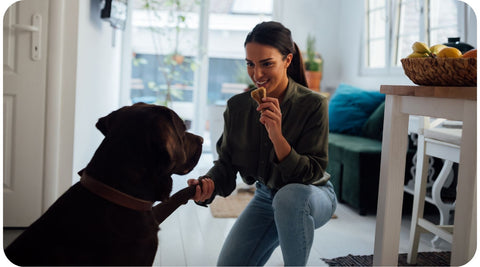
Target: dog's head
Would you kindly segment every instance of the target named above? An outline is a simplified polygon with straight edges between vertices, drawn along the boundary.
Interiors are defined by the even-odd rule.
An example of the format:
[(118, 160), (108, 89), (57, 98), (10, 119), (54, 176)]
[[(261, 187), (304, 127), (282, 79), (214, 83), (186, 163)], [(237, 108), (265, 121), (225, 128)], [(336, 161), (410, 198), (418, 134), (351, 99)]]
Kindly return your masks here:
[(173, 111), (166, 107), (141, 103), (132, 105), (121, 108), (98, 120), (96, 126), (104, 135), (105, 139), (97, 150), (94, 157), (87, 167), (87, 173), (128, 194), (148, 200), (159, 200), (164, 201), (168, 198), (172, 188), (171, 174), (188, 174), (197, 164), (201, 154), (203, 139), (199, 136), (186, 132), (186, 127), (182, 119)]

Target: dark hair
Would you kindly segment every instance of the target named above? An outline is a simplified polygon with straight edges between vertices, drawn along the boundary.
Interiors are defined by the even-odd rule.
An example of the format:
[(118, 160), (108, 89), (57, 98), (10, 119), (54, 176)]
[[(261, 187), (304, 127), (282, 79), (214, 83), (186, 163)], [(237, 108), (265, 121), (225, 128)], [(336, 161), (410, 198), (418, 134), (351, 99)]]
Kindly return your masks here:
[(285, 57), (292, 52), (293, 57), (292, 61), (287, 70), (287, 75), (291, 77), (296, 82), (307, 87), (307, 85), (302, 57), (297, 45), (293, 40), (291, 35), (291, 31), (278, 22), (272, 21), (258, 23), (247, 36), (245, 41), (244, 46), (251, 42), (255, 42), (260, 44), (267, 45), (274, 47)]

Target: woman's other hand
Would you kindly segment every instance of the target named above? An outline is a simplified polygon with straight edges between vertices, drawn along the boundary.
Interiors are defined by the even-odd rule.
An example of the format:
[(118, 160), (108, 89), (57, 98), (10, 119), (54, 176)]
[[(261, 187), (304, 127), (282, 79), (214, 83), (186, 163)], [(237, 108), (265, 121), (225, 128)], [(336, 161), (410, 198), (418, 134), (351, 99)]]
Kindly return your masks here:
[(199, 179), (190, 179), (186, 181), (189, 186), (196, 185), (196, 192), (193, 198), (193, 200), (199, 202), (203, 202), (211, 198), (215, 188), (214, 181), (209, 178), (202, 178), (201, 181), (201, 186)]

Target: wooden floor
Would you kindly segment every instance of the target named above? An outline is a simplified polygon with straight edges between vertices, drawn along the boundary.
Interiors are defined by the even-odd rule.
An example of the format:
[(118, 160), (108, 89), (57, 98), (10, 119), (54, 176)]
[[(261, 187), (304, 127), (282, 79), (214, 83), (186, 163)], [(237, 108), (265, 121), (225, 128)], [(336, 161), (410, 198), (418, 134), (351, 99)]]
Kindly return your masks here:
[[(162, 223), (159, 233), (159, 245), (155, 260), (154, 265), (159, 266), (214, 266), (224, 240), (236, 219), (215, 218), (211, 216), (210, 210), (190, 202), (180, 208)], [(350, 254), (357, 255), (368, 255), (373, 254), (374, 245), (375, 219), (374, 215), (361, 216), (354, 210), (343, 204), (339, 204), (336, 211), (337, 219), (333, 219), (321, 228), (316, 230), (308, 265), (313, 266), (326, 266), (321, 258), (334, 258)], [(212, 155), (205, 152), (198, 165), (193, 172), (185, 176), (175, 176), (173, 193), (186, 186), (186, 178), (195, 178), (204, 174), (212, 164)], [(407, 249), (409, 230), (410, 225), (409, 216), (405, 214), (402, 221), (400, 248), (400, 253), (406, 253)], [(431, 251), (450, 250), (450, 245), (444, 242), (438, 250), (431, 247), (430, 240), (433, 236), (429, 234), (423, 234), (420, 243), (420, 251)], [(278, 247), (266, 265), (271, 266), (283, 266), (281, 251)], [(15, 230), (4, 230), (4, 245), (8, 244), (21, 231)]]
[[(221, 248), (223, 241), (234, 222), (234, 219), (218, 219), (211, 216), (209, 209), (196, 206), (195, 204), (189, 203), (178, 210), (163, 223), (159, 235), (159, 246), (154, 265), (181, 266), (211, 266), (216, 265), (216, 260)], [(314, 241), (308, 264), (312, 266), (326, 266), (320, 258), (334, 258), (350, 254), (359, 255), (373, 255), (375, 226), (375, 215), (361, 216), (355, 211), (340, 203), (336, 211), (337, 219), (333, 219), (323, 227), (315, 231)], [(401, 253), (407, 253), (409, 221), (407, 217), (402, 222), (400, 248)], [(283, 262), (280, 249), (278, 247), (266, 265), (271, 266), (283, 266)], [(423, 234), (420, 245), (420, 251), (437, 251), (430, 246), (430, 240), (433, 236), (429, 234)], [(450, 246), (446, 243), (442, 243), (443, 247), (437, 250), (450, 250)]]

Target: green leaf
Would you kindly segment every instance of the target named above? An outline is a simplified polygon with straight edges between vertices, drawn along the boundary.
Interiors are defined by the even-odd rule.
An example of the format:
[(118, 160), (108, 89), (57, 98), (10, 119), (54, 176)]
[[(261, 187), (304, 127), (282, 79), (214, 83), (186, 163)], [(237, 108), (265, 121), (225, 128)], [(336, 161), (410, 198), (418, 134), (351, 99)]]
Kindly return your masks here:
[(152, 81), (151, 81), (147, 83), (147, 86), (151, 89), (155, 88), (156, 87), (156, 83)]
[(183, 99), (183, 91), (179, 89), (172, 89), (171, 91), (171, 95), (179, 99)]

